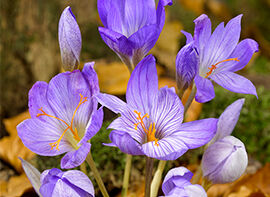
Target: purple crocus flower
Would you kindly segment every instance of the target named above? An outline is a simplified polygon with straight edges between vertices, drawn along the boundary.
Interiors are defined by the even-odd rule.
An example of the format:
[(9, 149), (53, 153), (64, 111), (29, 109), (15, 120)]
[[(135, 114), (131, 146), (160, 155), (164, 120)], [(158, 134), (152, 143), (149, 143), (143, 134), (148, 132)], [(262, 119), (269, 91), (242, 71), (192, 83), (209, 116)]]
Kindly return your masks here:
[(217, 131), (216, 136), (212, 139), (211, 144), (206, 150), (203, 156), (202, 161), (202, 166), (203, 176), (214, 183), (225, 183), (232, 182), (239, 178), (244, 172), (246, 168), (248, 163), (248, 159), (244, 144), (238, 139), (230, 135), (232, 132), (238, 120), (244, 101), (244, 99), (239, 99), (226, 108), (219, 118), (217, 126)]
[(54, 168), (49, 170), (45, 170), (42, 174), (40, 178), (41, 184), (40, 190), (39, 190), (43, 197), (50, 197), (54, 196), (61, 197), (94, 197), (94, 188), (92, 183), (89, 179), (83, 172), (76, 170), (72, 170), (64, 172), (56, 168)]
[(131, 69), (137, 65), (155, 44), (163, 27), (165, 20), (165, 5), (172, 5), (172, 0), (160, 0), (156, 10), (155, 5), (155, 0), (98, 0), (97, 5), (99, 14), (104, 27), (100, 27), (99, 30), (101, 36), (105, 43), (113, 50), (114, 50), (124, 63)]
[(162, 190), (166, 197), (207, 197), (207, 195), (205, 191), (201, 186), (197, 184), (193, 185), (190, 182), (191, 179), (193, 175), (194, 174), (184, 167), (178, 167), (170, 170), (165, 177), (165, 178), (162, 185)]
[(117, 146), (123, 152), (134, 155), (142, 155), (163, 160), (174, 160), (184, 154), (187, 150), (199, 147), (210, 141), (214, 135), (216, 130), (217, 119), (205, 119), (182, 124), (184, 108), (180, 100), (173, 89), (165, 87), (158, 89), (158, 80), (155, 59), (151, 54), (140, 62), (134, 70), (130, 78), (127, 89), (126, 96), (127, 103), (126, 103), (114, 96), (106, 94), (98, 94), (97, 97), (100, 103), (116, 113), (120, 113), (122, 115), (112, 122), (109, 128), (115, 129), (110, 134), (111, 146)]
[(256, 89), (252, 83), (247, 79), (239, 75), (234, 73), (235, 72), (242, 69), (250, 60), (254, 52), (258, 52), (258, 46), (257, 42), (251, 39), (245, 39), (239, 43), (238, 42), (240, 37), (241, 25), (240, 23), (242, 15), (239, 15), (229, 21), (224, 28), (224, 23), (219, 24), (213, 33), (211, 35), (211, 20), (204, 14), (194, 20), (195, 25), (194, 36), (189, 33), (182, 31), (185, 35), (187, 39), (187, 44), (194, 43), (199, 56), (199, 61), (195, 61), (185, 62), (185, 64), (189, 64), (189, 66), (197, 69), (198, 71), (194, 79), (197, 88), (197, 92), (195, 97), (196, 101), (203, 103), (212, 100), (215, 96), (214, 88), (210, 79), (214, 81), (221, 86), (233, 92), (248, 94), (252, 94), (257, 96)]
[(82, 44), (81, 37), (81, 33), (75, 17), (72, 12), (70, 7), (68, 6), (63, 12), (60, 18), (59, 23), (58, 30), (58, 34), (60, 49), (63, 66), (64, 70), (72, 71), (72, 70), (76, 69), (79, 64), (79, 60), (81, 49)]
[(36, 82), (29, 92), (29, 111), (31, 115), (31, 118), (24, 121), (17, 126), (18, 134), (25, 146), (37, 154), (45, 156), (53, 156), (68, 152), (61, 160), (61, 168), (72, 168), (80, 165), (85, 159), (90, 149), (91, 144), (86, 142), (98, 132), (102, 124), (103, 118), (103, 109), (97, 110), (97, 101), (93, 96), (99, 92), (98, 80), (97, 75), (93, 68), (93, 63), (86, 63), (82, 72), (75, 70), (72, 72), (67, 72), (56, 75), (48, 84), (45, 82)]

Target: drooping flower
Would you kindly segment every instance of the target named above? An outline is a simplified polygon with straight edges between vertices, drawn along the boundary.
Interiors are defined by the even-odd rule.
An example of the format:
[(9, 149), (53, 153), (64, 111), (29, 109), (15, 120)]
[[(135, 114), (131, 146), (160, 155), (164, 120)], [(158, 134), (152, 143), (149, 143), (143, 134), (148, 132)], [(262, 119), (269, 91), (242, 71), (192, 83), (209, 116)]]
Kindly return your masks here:
[(202, 166), (203, 176), (209, 180), (214, 183), (225, 183), (232, 182), (239, 178), (244, 172), (246, 168), (248, 163), (248, 159), (244, 144), (238, 139), (232, 136), (230, 136), (238, 120), (244, 101), (244, 99), (239, 99), (226, 108), (219, 118), (217, 126), (217, 132), (215, 136), (209, 144), (210, 145), (206, 150), (203, 156), (202, 161)]
[(162, 190), (166, 197), (207, 197), (207, 195), (205, 191), (201, 186), (196, 184), (194, 185), (191, 184), (190, 181), (193, 175), (189, 170), (184, 167), (178, 167), (170, 170), (165, 177), (165, 178), (162, 185)]
[(98, 0), (97, 5), (99, 14), (104, 27), (100, 27), (99, 30), (101, 36), (104, 41), (121, 59), (127, 66), (131, 69), (137, 65), (155, 44), (163, 27), (165, 20), (165, 5), (172, 5), (172, 0), (160, 0), (156, 10), (155, 5), (155, 0)]
[(63, 173), (60, 169), (54, 168), (49, 170), (45, 170), (42, 174), (40, 178), (41, 184), (40, 190), (39, 190), (43, 197), (50, 197), (54, 196), (63, 197), (94, 197), (94, 188), (92, 183), (89, 179), (83, 172), (76, 170), (72, 170), (64, 172)]
[(57, 74), (48, 84), (45, 82), (36, 82), (29, 92), (29, 111), (31, 115), (31, 118), (24, 121), (17, 126), (18, 134), (25, 146), (37, 154), (47, 156), (53, 156), (68, 152), (61, 160), (61, 168), (72, 168), (80, 165), (85, 159), (90, 149), (91, 144), (86, 142), (98, 132), (102, 124), (103, 118), (103, 109), (97, 109), (97, 101), (93, 96), (99, 92), (99, 89), (97, 75), (93, 68), (93, 63), (86, 63), (81, 73), (79, 70)]
[(238, 42), (240, 37), (241, 23), (240, 25), (242, 14), (230, 20), (224, 28), (224, 23), (219, 24), (211, 35), (211, 20), (204, 14), (194, 20), (195, 25), (194, 36), (189, 33), (183, 31), (187, 39), (187, 45), (193, 42), (197, 49), (199, 56), (199, 62), (194, 61), (186, 62), (190, 66), (198, 69), (197, 75), (194, 79), (197, 89), (196, 95), (195, 97), (196, 101), (203, 103), (212, 100), (215, 96), (214, 88), (210, 79), (214, 81), (221, 86), (233, 92), (248, 94), (252, 94), (257, 96), (256, 89), (252, 83), (247, 79), (239, 75), (234, 73), (235, 72), (242, 69), (249, 61), (254, 53), (258, 51), (258, 46), (257, 42), (251, 39), (245, 39), (239, 43)]
[(216, 130), (217, 119), (205, 119), (182, 124), (184, 108), (181, 101), (175, 93), (174, 89), (164, 87), (158, 90), (158, 80), (155, 59), (151, 54), (142, 60), (137, 66), (133, 72), (130, 78), (127, 89), (126, 96), (127, 103), (126, 103), (114, 96), (106, 94), (98, 94), (97, 98), (100, 103), (116, 113), (120, 113), (122, 117), (119, 117), (110, 124), (109, 128), (115, 129), (110, 134), (111, 146), (117, 146), (123, 152), (134, 155), (142, 155), (163, 160), (174, 160), (184, 154), (187, 150), (199, 147), (210, 141), (214, 135)]
[(58, 32), (58, 36), (59, 42), (62, 61), (64, 70), (69, 71), (76, 69), (79, 64), (79, 60), (81, 49), (82, 44), (81, 37), (81, 33), (75, 17), (72, 12), (70, 7), (68, 6), (63, 12), (61, 16), (59, 21)]

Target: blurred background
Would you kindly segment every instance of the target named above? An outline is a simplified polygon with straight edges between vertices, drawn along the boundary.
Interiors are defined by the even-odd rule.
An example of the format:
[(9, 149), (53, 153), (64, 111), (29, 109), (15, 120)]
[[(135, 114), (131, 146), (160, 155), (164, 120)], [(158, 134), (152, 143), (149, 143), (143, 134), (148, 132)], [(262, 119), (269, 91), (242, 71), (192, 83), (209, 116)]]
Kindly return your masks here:
[[(102, 25), (97, 12), (95, 0), (66, 1), (52, 0), (1, 0), (0, 5), (1, 40), (0, 47), (1, 56), (0, 63), (0, 158), (0, 196), (35, 196), (30, 184), (22, 171), (18, 157), (19, 156), (31, 161), (41, 172), (48, 168), (59, 167), (60, 155), (57, 159), (37, 156), (24, 147), (17, 135), (16, 125), (23, 120), (30, 117), (27, 111), (28, 91), (36, 81), (48, 81), (55, 75), (61, 71), (61, 61), (58, 40), (58, 21), (63, 10), (66, 6), (70, 5), (81, 29), (82, 37), (81, 67), (87, 61), (96, 61), (95, 68), (98, 73), (101, 91), (116, 95), (123, 99), (129, 75), (127, 68), (122, 64), (116, 54), (109, 49), (101, 39), (97, 28)], [(249, 166), (245, 175), (236, 184), (227, 184), (210, 189), (209, 196), (265, 196), (270, 193), (270, 183), (265, 181), (270, 179), (270, 48), (270, 0), (174, 0), (174, 5), (166, 9), (166, 22), (162, 33), (155, 47), (150, 52), (157, 58), (160, 86), (175, 86), (175, 58), (178, 51), (185, 43), (185, 37), (180, 33), (181, 29), (192, 33), (194, 29), (193, 20), (203, 13), (207, 14), (210, 18), (214, 27), (222, 21), (228, 22), (231, 18), (239, 14), (243, 13), (241, 39), (248, 38), (255, 39), (259, 44), (260, 50), (240, 73), (254, 83), (257, 88), (259, 99), (249, 95), (243, 95), (230, 92), (220, 87), (215, 87), (216, 93), (215, 99), (203, 105), (195, 103), (186, 118), (186, 122), (199, 118), (218, 117), (228, 105), (239, 98), (247, 98), (233, 134), (244, 142), (249, 155)], [(109, 132), (106, 128), (115, 116), (106, 109), (104, 127), (92, 141), (92, 153), (111, 196), (120, 196), (121, 185), (125, 160), (125, 155), (118, 150), (102, 146), (102, 142), (109, 142), (108, 136)], [(134, 157), (131, 178), (130, 196), (142, 196), (143, 186), (144, 161), (139, 157)], [(174, 166), (186, 165), (190, 170), (195, 171), (201, 158), (202, 150), (193, 150), (177, 160), (167, 164), (166, 171)]]

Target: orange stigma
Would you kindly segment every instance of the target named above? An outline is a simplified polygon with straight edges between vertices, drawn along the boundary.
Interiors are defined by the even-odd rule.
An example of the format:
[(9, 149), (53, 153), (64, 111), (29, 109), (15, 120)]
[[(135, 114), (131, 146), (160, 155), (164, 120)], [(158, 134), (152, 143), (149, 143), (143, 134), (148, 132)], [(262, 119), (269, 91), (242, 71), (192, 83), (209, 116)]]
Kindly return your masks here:
[(51, 147), (51, 151), (55, 146), (55, 149), (59, 151), (59, 144), (63, 137), (65, 133), (69, 130), (72, 132), (73, 136), (73, 137), (76, 141), (80, 141), (80, 137), (79, 137), (77, 129), (73, 129), (73, 122), (78, 109), (80, 106), (81, 105), (87, 101), (87, 97), (83, 97), (81, 93), (80, 95), (80, 100), (78, 105), (74, 111), (71, 121), (70, 125), (65, 121), (59, 118), (48, 114), (41, 108), (39, 109), (42, 113), (37, 114), (37, 117), (43, 116), (47, 116), (58, 120), (62, 122), (67, 125), (67, 127), (59, 138), (56, 142), (50, 143), (49, 144)]
[(146, 127), (143, 121), (144, 118), (149, 118), (149, 115), (147, 113), (142, 117), (141, 118), (141, 113), (135, 110), (134, 112), (137, 114), (137, 118), (139, 121), (139, 122), (134, 124), (135, 126), (136, 131), (138, 129), (138, 125), (141, 125), (142, 129), (143, 129), (147, 136), (147, 142), (155, 141), (155, 145), (159, 147), (158, 140), (155, 136), (156, 129), (155, 128), (155, 123), (151, 123), (148, 130), (147, 128), (146, 130)]
[(237, 58), (228, 58), (230, 59), (223, 60), (213, 65), (210, 66), (212, 67), (208, 67), (209, 70), (206, 74), (205, 78), (209, 77), (212, 73), (217, 67), (216, 66), (221, 63), (229, 61), (235, 61), (239, 62), (240, 60)]

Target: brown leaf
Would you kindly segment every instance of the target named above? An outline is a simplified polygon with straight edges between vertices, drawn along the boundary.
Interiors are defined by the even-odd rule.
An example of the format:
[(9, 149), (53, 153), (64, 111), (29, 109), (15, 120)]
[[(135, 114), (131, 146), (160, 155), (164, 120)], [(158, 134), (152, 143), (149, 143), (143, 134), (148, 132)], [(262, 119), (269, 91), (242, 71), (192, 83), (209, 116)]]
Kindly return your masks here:
[(192, 10), (194, 12), (198, 15), (203, 13), (204, 11), (204, 4), (206, 0), (179, 0), (180, 4), (185, 8), (189, 10)]
[(235, 182), (226, 184), (218, 184), (214, 185), (207, 191), (208, 197), (215, 197), (219, 196), (230, 197), (257, 197), (270, 196), (270, 163), (267, 163), (264, 167), (259, 170), (254, 174), (250, 174), (244, 175), (239, 179)]
[(178, 21), (166, 21), (162, 32), (156, 44), (152, 50), (149, 52), (155, 55), (160, 63), (165, 65), (167, 67), (172, 71), (175, 71), (175, 63), (176, 55), (179, 49), (178, 41), (181, 35), (181, 29), (183, 29), (183, 28), (182, 24)]
[(30, 118), (30, 115), (28, 111), (20, 114), (14, 117), (7, 119), (3, 120), (5, 126), (10, 135), (5, 137), (0, 140), (0, 158), (5, 161), (11, 165), (15, 168), (17, 172), (23, 172), (21, 165), (21, 161), (17, 158), (20, 157), (26, 160), (28, 160), (32, 159), (35, 155), (35, 153), (34, 153), (24, 146), (21, 140), (17, 134), (16, 126), (21, 122), (26, 119)]
[(26, 191), (32, 188), (32, 186), (30, 182), (25, 174), (21, 174), (23, 175), (11, 177), (8, 182), (3, 182), (5, 181), (0, 182), (0, 191), (1, 197), (11, 197), (20, 196)]
[[(125, 94), (129, 78), (130, 78), (130, 74), (127, 67), (123, 63), (119, 62), (106, 63), (105, 61), (97, 61), (95, 65), (95, 69), (98, 75), (101, 92), (109, 93), (110, 94), (114, 94), (118, 95)], [(163, 71), (162, 67), (161, 67), (157, 65), (157, 70), (159, 76)]]

